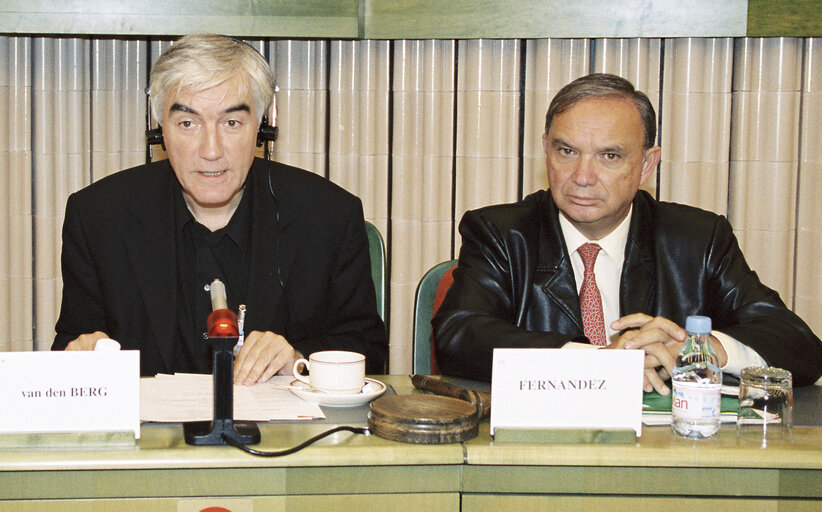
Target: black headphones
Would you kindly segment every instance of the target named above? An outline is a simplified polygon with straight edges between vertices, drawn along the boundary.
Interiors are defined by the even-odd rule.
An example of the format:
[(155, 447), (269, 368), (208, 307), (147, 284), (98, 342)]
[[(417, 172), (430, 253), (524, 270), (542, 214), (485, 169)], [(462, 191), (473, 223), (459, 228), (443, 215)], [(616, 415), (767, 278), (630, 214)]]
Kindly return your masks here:
[[(269, 125), (267, 116), (263, 116), (262, 120), (257, 133), (256, 147), (262, 147), (265, 142), (272, 142), (276, 141), (278, 134), (278, 127)], [(164, 150), (166, 149), (163, 138), (162, 127), (161, 125), (156, 128), (146, 130), (145, 135), (148, 146), (160, 144)]]

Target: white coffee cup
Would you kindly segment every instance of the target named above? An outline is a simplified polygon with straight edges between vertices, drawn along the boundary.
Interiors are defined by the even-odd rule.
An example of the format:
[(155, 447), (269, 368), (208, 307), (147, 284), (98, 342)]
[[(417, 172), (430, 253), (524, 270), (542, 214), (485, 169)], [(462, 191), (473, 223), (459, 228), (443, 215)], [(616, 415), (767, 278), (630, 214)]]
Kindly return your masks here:
[[(365, 364), (365, 356), (355, 352), (331, 350), (312, 353), (308, 359), (298, 359), (293, 366), (293, 373), (296, 378), (312, 387), (329, 393), (344, 394), (352, 394), (359, 393), (364, 386)], [(300, 368), (303, 364), (309, 373), (308, 377), (300, 375)]]

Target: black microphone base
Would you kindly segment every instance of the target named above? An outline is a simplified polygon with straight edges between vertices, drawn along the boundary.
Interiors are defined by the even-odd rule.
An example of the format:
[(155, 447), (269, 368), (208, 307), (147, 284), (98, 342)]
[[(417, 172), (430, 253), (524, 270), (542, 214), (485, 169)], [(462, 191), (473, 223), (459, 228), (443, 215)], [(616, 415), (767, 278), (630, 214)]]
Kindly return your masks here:
[(255, 422), (235, 421), (228, 419), (216, 419), (211, 421), (188, 422), (183, 424), (185, 442), (190, 445), (204, 446), (213, 445), (225, 445), (229, 444), (223, 439), (223, 434), (236, 441), (243, 444), (258, 444), (261, 439), (260, 430)]
[(187, 422), (183, 424), (185, 442), (190, 445), (225, 445), (229, 444), (223, 439), (224, 435), (242, 444), (256, 444), (260, 442), (261, 437), (259, 429), (255, 422), (233, 421), (233, 349), (238, 339), (237, 337), (211, 337), (206, 341), (213, 346), (213, 387), (214, 413), (212, 421)]

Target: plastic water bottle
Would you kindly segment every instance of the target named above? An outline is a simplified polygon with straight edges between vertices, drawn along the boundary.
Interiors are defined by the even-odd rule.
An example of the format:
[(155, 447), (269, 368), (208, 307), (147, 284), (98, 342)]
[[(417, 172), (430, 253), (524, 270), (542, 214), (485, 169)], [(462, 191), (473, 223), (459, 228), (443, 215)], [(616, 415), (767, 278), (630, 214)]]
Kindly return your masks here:
[(686, 320), (687, 337), (675, 363), (672, 379), (673, 394), (672, 399), (672, 428), (678, 434), (687, 438), (704, 439), (713, 437), (719, 429), (721, 421), (720, 412), (722, 375), (717, 356), (710, 343), (711, 319), (704, 316), (689, 316)]

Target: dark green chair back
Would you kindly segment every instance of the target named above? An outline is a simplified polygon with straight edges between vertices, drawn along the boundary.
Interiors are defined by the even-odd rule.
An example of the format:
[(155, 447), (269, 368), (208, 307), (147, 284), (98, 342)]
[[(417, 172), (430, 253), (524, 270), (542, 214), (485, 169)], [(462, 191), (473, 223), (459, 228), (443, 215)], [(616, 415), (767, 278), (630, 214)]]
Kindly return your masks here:
[(457, 260), (448, 260), (434, 266), (422, 277), (416, 291), (415, 298), (413, 344), (413, 359), (412, 363), (413, 373), (427, 375), (432, 373), (431, 364), (432, 359), (431, 348), (433, 306), (438, 285), (444, 274), (457, 264)]
[(371, 222), (366, 221), (365, 226), (369, 244), (369, 251), (371, 263), (371, 272), (376, 294), (377, 306), (378, 312), (383, 321), (387, 323), (385, 316), (386, 308), (386, 255), (385, 247), (383, 239), (378, 229)]

